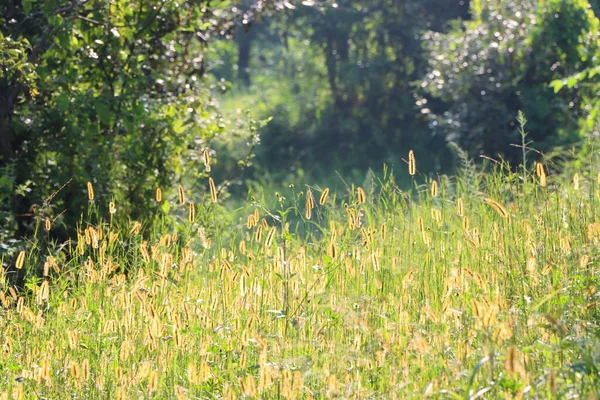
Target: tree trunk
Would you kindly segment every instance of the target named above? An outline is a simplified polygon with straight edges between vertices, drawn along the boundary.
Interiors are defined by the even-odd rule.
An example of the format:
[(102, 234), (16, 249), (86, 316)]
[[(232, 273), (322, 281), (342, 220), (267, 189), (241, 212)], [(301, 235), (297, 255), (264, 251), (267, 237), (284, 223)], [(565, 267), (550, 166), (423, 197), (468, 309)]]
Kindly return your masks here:
[(337, 67), (336, 52), (334, 47), (334, 43), (333, 32), (328, 32), (325, 47), (326, 64), (329, 83), (335, 103), (337, 109), (340, 110), (342, 109), (342, 100), (339, 91), (337, 83)]
[(236, 37), (237, 35), (238, 53), (238, 77), (240, 81), (245, 87), (249, 87), (251, 84), (251, 79), (249, 70), (251, 54), (251, 49), (253, 30), (246, 25), (242, 25), (237, 28)]

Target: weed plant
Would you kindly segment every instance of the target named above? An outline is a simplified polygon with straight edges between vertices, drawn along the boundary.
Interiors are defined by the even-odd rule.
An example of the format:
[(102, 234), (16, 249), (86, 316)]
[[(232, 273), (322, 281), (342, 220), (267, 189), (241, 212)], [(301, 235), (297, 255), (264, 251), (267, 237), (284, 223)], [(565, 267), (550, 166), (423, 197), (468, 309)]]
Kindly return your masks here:
[[(400, 190), (389, 170), (384, 177), (337, 193), (316, 187), (290, 185), (274, 195), (255, 192), (242, 210), (230, 211), (227, 219), (213, 179), (206, 182), (207, 194), (190, 199), (182, 187), (172, 198), (157, 192), (158, 214), (153, 222), (133, 221), (127, 226), (93, 216), (119, 213), (119, 205), (111, 203), (104, 211), (90, 193), (90, 213), (77, 228), (77, 240), (58, 247), (46, 245), (52, 221), (40, 221), (39, 233), (0, 276), (0, 399), (47, 398), (307, 398), (595, 398), (600, 392), (600, 340), (598, 296), (600, 255), (600, 176), (593, 166), (569, 176), (551, 173), (545, 164), (513, 172), (502, 162), (480, 174), (465, 156), (463, 170), (455, 177), (423, 177), (417, 172), (418, 154), (409, 156), (410, 190)], [(18, 288), (14, 276), (21, 276), (22, 288)]]

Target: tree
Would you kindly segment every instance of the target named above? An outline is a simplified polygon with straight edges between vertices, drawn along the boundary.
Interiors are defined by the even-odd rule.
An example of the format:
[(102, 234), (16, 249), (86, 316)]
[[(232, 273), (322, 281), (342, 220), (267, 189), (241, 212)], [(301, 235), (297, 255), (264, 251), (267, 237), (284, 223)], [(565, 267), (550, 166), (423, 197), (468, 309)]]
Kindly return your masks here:
[(524, 111), (529, 122), (527, 128), (537, 147), (543, 150), (551, 145), (570, 142), (579, 138), (577, 126), (585, 97), (585, 90), (566, 90), (555, 97), (549, 84), (556, 79), (596, 64), (599, 56), (598, 21), (585, 0), (550, 0), (542, 2), (530, 0), (479, 0), (471, 3), (472, 21), (459, 22), (448, 34), (431, 32), (424, 36), (430, 52), (427, 75), (420, 81), (425, 95), (420, 101), (422, 112), (429, 116), (430, 125), (435, 133), (459, 144), (473, 153), (502, 154), (514, 161), (518, 161), (519, 151), (510, 145), (518, 142), (515, 120), (519, 110)]
[[(415, 102), (416, 89), (411, 83), (419, 78), (426, 66), (426, 52), (422, 49), (421, 32), (431, 29), (446, 30), (451, 19), (469, 17), (467, 5), (460, 1), (341, 0), (337, 1), (309, 1), (310, 6), (301, 6), (277, 16), (286, 19), (276, 26), (288, 33), (283, 44), (263, 40), (259, 41), (261, 54), (273, 57), (271, 65), (293, 65), (292, 69), (282, 68), (284, 75), (280, 79), (290, 80), (290, 100), (274, 110), (274, 119), (263, 134), (262, 153), (266, 162), (281, 166), (302, 159), (298, 164), (319, 166), (318, 169), (327, 169), (321, 164), (326, 160), (331, 160), (337, 168), (347, 169), (372, 167), (379, 168), (382, 161), (399, 162), (399, 154), (405, 154), (409, 148), (426, 148), (434, 153), (429, 167), (439, 167), (439, 160), (444, 156), (438, 138), (432, 138)], [(305, 114), (293, 125), (288, 111), (308, 101), (310, 105), (300, 112)], [(302, 71), (313, 71), (317, 76), (308, 77)], [(307, 84), (320, 86), (317, 92)], [(292, 59), (294, 51), (302, 58)], [(277, 51), (282, 45), (285, 49), (282, 53)], [(328, 100), (317, 105), (325, 96)]]
[[(0, 166), (10, 173), (14, 187), (27, 186), (27, 197), (22, 197), (15, 193), (0, 205), (19, 220), (19, 235), (24, 235), (41, 216), (60, 217), (52, 231), (64, 239), (87, 207), (86, 182), (93, 182), (97, 194), (114, 197), (95, 199), (99, 205), (113, 199), (124, 214), (136, 218), (151, 214), (147, 205), (157, 186), (173, 187), (173, 181), (202, 174), (193, 164), (209, 140), (223, 130), (220, 118), (212, 104), (208, 85), (204, 79), (203, 51), (210, 36), (229, 34), (234, 20), (218, 6), (204, 0), (174, 1), (131, 0), (49, 1), (17, 0), (0, 5), (0, 25), (5, 35), (0, 37), (1, 74), (0, 79)], [(55, 197), (50, 196), (67, 183)], [(61, 231), (61, 223), (70, 229)]]

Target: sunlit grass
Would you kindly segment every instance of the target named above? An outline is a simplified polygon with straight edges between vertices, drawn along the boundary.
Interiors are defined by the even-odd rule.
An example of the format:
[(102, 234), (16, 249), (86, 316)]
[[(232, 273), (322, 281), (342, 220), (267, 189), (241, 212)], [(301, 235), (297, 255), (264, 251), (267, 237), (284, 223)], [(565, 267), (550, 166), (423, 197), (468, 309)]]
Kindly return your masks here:
[[(290, 187), (249, 200), (232, 225), (220, 225), (217, 207), (221, 206), (212, 181), (203, 200), (185, 198), (183, 188), (170, 198), (148, 199), (171, 204), (154, 224), (132, 221), (127, 227), (106, 222), (78, 227), (77, 241), (49, 253), (35, 245), (16, 259), (16, 265), (0, 277), (4, 289), (0, 294), (0, 398), (244, 398), (426, 398), (513, 398), (527, 394), (536, 398), (579, 397), (598, 394), (599, 343), (597, 294), (600, 253), (600, 185), (598, 171), (580, 171), (577, 176), (554, 176), (537, 167), (526, 177), (502, 169), (461, 179), (414, 177), (412, 190), (400, 191), (389, 174), (367, 187), (350, 187), (339, 193), (316, 187)], [(18, 293), (8, 284), (16, 271), (29, 271), (26, 289)], [(179, 225), (167, 223), (168, 215), (178, 215)]]

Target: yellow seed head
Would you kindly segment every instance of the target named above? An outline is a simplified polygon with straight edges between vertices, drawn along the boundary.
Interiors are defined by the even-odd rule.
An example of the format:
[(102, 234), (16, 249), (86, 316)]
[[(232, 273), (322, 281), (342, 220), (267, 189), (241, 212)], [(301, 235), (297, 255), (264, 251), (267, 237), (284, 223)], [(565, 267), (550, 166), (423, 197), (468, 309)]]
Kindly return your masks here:
[(185, 195), (183, 187), (180, 185), (178, 186), (179, 202), (180, 204), (184, 204), (185, 200)]
[(274, 237), (275, 235), (276, 229), (277, 228), (273, 227), (269, 230), (265, 243), (265, 248), (270, 248)]
[(546, 173), (544, 168), (542, 164), (540, 163), (536, 163), (536, 174), (538, 177), (540, 182), (540, 186), (545, 187), (547, 183), (546, 177)]
[(306, 219), (310, 219), (312, 215), (312, 209), (314, 208), (315, 204), (314, 198), (311, 189), (307, 189), (306, 200), (305, 209), (306, 207), (305, 214)]
[(109, 205), (109, 213), (111, 214), (115, 214), (116, 212), (116, 207), (114, 202), (110, 202)]
[(520, 357), (519, 352), (515, 346), (511, 346), (507, 351), (505, 357), (505, 367), (507, 371), (510, 375), (513, 375), (521, 373), (522, 367), (521, 368)]
[(464, 217), (464, 205), (463, 200), (462, 198), (458, 198), (456, 202), (457, 210), (457, 215), (462, 217), (463, 215)]
[(311, 188), (307, 189), (307, 201), (311, 209), (315, 207), (315, 201)]
[(413, 176), (416, 174), (416, 163), (414, 154), (413, 150), (410, 150), (408, 156), (408, 165), (409, 173), (412, 177)]
[(69, 368), (70, 374), (73, 378), (78, 380), (80, 377), (80, 368), (78, 364), (74, 361), (70, 361), (69, 366)]
[(46, 218), (45, 223), (45, 227), (46, 231), (50, 231), (51, 227), (51, 222), (49, 218)]
[(197, 368), (194, 362), (190, 361), (188, 364), (187, 371), (187, 375), (188, 381), (192, 384), (199, 384), (198, 377), (198, 373)]
[(484, 201), (489, 205), (503, 218), (507, 218), (509, 214), (503, 205), (493, 199), (489, 198), (485, 198)]
[(161, 202), (162, 200), (162, 192), (161, 188), (157, 188), (155, 194), (155, 198), (156, 202)]
[(80, 379), (83, 383), (84, 382), (88, 381), (90, 377), (90, 363), (88, 358), (85, 358), (82, 363), (81, 368), (81, 372)]
[(420, 215), (418, 218), (418, 228), (421, 233), (425, 231), (424, 222), (423, 218)]
[(23, 267), (25, 259), (25, 255), (26, 255), (25, 251), (20, 251), (17, 257), (15, 268), (20, 270)]
[(366, 196), (365, 192), (362, 187), (358, 187), (357, 189), (357, 193), (358, 203), (361, 204), (365, 203), (366, 201)]
[(90, 201), (94, 200), (94, 192), (93, 187), (91, 182), (88, 182), (87, 185), (88, 194), (88, 198)]
[(148, 380), (148, 391), (150, 392), (154, 392), (158, 390), (159, 379), (159, 375), (158, 371), (153, 371), (150, 376)]
[(580, 186), (580, 177), (578, 173), (575, 173), (575, 174), (573, 178), (573, 186), (575, 190), (579, 190)]
[(333, 240), (331, 240), (328, 247), (327, 252), (328, 255), (333, 259), (335, 259), (337, 256), (338, 251), (337, 250), (337, 246), (335, 241)]
[(218, 201), (218, 197), (216, 187), (214, 181), (212, 177), (209, 177), (209, 186), (210, 190), (211, 200), (213, 203), (217, 203)]
[(206, 173), (207, 172), (211, 172), (210, 160), (210, 156), (208, 150), (204, 150), (203, 153), (203, 159), (205, 166)]
[(324, 205), (326, 203), (328, 196), (329, 192), (329, 188), (325, 188), (322, 193), (319, 201), (320, 205)]
[(142, 226), (141, 222), (135, 221), (129, 233), (131, 235), (136, 235), (139, 233)]
[(255, 241), (257, 242), (261, 242), (262, 238), (262, 233), (263, 229), (262, 225), (259, 225), (255, 233)]
[(46, 357), (44, 356), (41, 362), (41, 372), (42, 378), (46, 380), (50, 380), (51, 378), (51, 365), (50, 360)]
[(189, 222), (192, 223), (195, 221), (195, 208), (194, 203), (190, 202), (189, 205)]
[(590, 259), (589, 255), (585, 254), (581, 256), (579, 262), (579, 267), (583, 269), (587, 268), (589, 264)]
[(468, 231), (469, 229), (469, 220), (468, 216), (463, 216), (462, 222), (462, 226), (464, 231)]
[(431, 194), (434, 198), (438, 196), (438, 186), (437, 181), (433, 180), (431, 186)]

